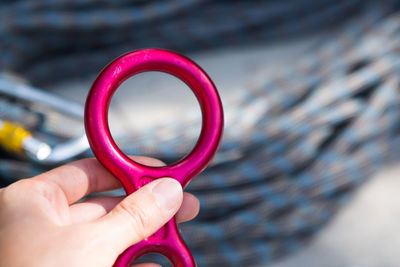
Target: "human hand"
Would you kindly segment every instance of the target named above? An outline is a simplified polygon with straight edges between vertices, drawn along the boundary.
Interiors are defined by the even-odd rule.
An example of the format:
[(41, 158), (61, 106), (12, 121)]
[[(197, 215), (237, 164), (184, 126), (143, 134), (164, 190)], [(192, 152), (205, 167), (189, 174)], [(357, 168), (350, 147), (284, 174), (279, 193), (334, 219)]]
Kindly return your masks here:
[[(199, 208), (199, 202), (192, 194), (182, 193), (182, 188), (176, 180), (168, 178), (157, 179), (127, 197), (96, 197), (77, 203), (82, 198), (91, 193), (100, 192), (120, 188), (121, 184), (95, 159), (84, 159), (60, 167), (32, 178), (21, 180), (5, 188), (0, 189), (0, 266), (17, 267), (21, 266), (42, 267), (67, 266), (111, 266), (119, 255), (130, 246), (139, 242), (153, 233), (168, 221), (176, 213), (177, 222), (188, 221), (197, 215)], [(134, 161), (151, 166), (162, 166), (163, 163), (155, 159), (143, 157), (135, 157)], [(136, 265), (142, 267), (159, 266), (149, 263)]]

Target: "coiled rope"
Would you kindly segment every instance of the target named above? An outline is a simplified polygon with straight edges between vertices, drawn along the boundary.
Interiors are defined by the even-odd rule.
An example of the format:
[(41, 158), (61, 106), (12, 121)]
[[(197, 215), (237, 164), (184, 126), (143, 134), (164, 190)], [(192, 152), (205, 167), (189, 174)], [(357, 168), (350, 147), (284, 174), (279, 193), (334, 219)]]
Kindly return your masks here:
[[(398, 159), (400, 99), (399, 92), (400, 56), (400, 14), (396, 12), (398, 5), (396, 1), (267, 1), (131, 1), (108, 2), (87, 0), (83, 1), (8, 1), (0, 9), (0, 69), (18, 73), (37, 85), (45, 85), (56, 80), (94, 73), (114, 57), (126, 51), (149, 46), (169, 48), (182, 52), (220, 47), (252, 45), (294, 36), (331, 27), (333, 31), (285, 72), (272, 75), (262, 70), (249, 81), (240, 94), (224, 100), (229, 121), (219, 153), (220, 160), (216, 162), (190, 184), (189, 190), (200, 198), (202, 209), (197, 219), (182, 226), (184, 235), (200, 266), (261, 266), (300, 247), (331, 218), (355, 188), (382, 166)], [(200, 118), (188, 115), (184, 120), (154, 126), (152, 131), (137, 130), (142, 139), (122, 146), (132, 154), (141, 154), (146, 148), (141, 145), (143, 140), (151, 140), (158, 145), (150, 153), (168, 161), (176, 160), (194, 137), (189, 128), (199, 122)], [(1, 160), (0, 169), (3, 177), (22, 175), (23, 166), (30, 172), (41, 171), (40, 166)], [(156, 133), (165, 131), (177, 133), (172, 140), (162, 140)], [(345, 23), (333, 27), (345, 18)]]

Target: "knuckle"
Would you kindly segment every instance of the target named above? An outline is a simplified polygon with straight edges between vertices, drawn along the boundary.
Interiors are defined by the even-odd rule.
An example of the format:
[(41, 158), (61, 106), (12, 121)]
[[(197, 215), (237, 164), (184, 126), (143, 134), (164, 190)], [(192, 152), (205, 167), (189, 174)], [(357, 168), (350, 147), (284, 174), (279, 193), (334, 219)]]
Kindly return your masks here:
[(135, 203), (134, 202), (130, 203), (123, 201), (118, 206), (121, 213), (128, 217), (127, 219), (130, 223), (132, 229), (137, 236), (137, 237), (141, 239), (141, 240), (147, 237), (149, 230), (149, 223), (150, 219), (148, 213), (141, 207)]
[(3, 193), (12, 194), (10, 195), (17, 194), (21, 194), (21, 191), (26, 189), (27, 188), (36, 188), (39, 186), (35, 184), (35, 182), (30, 179), (22, 179), (18, 181), (13, 183), (10, 185), (4, 188)]
[(27, 179), (22, 179), (4, 188), (1, 192), (3, 199), (8, 200), (12, 200), (17, 197), (19, 198), (22, 194), (26, 195), (39, 194), (45, 196), (51, 195), (51, 193), (57, 190), (57, 186), (54, 184), (44, 182), (44, 181), (29, 178)]
[(26, 194), (26, 189), (32, 187), (30, 186), (34, 184), (30, 179), (22, 179), (4, 188), (1, 192), (1, 200), (4, 202), (9, 203), (7, 202), (12, 202), (22, 194)]

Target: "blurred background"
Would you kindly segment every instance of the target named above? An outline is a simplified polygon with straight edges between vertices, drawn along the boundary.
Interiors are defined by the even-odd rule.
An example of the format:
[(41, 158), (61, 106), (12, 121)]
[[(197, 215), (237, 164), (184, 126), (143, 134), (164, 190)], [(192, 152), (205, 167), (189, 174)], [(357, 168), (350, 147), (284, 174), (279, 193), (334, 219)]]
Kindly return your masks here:
[[(85, 98), (97, 73), (114, 58), (132, 50), (151, 47), (170, 49), (184, 54), (197, 62), (212, 78), (220, 92), (225, 111), (225, 133), (220, 149), (209, 167), (187, 187), (201, 200), (201, 212), (196, 219), (181, 226), (184, 237), (194, 254), (199, 266), (264, 266), (283, 267), (306, 266), (400, 266), (400, 233), (397, 222), (400, 218), (400, 197), (396, 190), (400, 187), (399, 147), (400, 83), (400, 1), (392, 0), (373, 1), (350, 0), (244, 1), (178, 0), (162, 1), (124, 0), (114, 1), (88, 0), (59, 1), (7, 0), (0, 3), (0, 182), (2, 187), (21, 178), (29, 177), (75, 159), (92, 156), (87, 144), (82, 121)], [(167, 74), (150, 72), (141, 74), (127, 80), (114, 95), (109, 112), (110, 126), (114, 138), (124, 153), (157, 157), (168, 163), (177, 161), (192, 149), (200, 132), (201, 116), (197, 101), (183, 82)]]

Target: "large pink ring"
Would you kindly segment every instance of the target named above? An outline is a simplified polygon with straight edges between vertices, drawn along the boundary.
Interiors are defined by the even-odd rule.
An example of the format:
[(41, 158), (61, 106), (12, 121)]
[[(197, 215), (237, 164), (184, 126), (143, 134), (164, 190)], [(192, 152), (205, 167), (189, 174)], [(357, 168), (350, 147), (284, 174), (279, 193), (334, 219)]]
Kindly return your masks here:
[[(111, 63), (102, 71), (94, 82), (87, 98), (85, 109), (85, 128), (90, 145), (97, 159), (115, 176), (122, 182), (127, 194), (132, 193), (145, 184), (160, 177), (171, 177), (177, 180), (185, 187), (191, 179), (201, 172), (211, 160), (218, 148), (223, 133), (223, 111), (221, 102), (215, 86), (209, 77), (199, 66), (189, 59), (173, 52), (159, 49), (144, 49), (125, 54)], [(134, 75), (148, 71), (157, 71), (169, 73), (179, 78), (190, 87), (199, 101), (203, 118), (200, 136), (194, 148), (188, 155), (178, 162), (169, 166), (161, 167), (152, 167), (143, 165), (132, 160), (119, 149), (111, 135), (108, 124), (108, 109), (113, 94), (124, 81)], [(144, 254), (154, 252), (164, 255), (176, 266), (196, 266), (194, 259), (180, 235), (174, 217), (152, 236), (129, 248), (117, 259), (115, 266), (127, 266), (133, 261)]]

